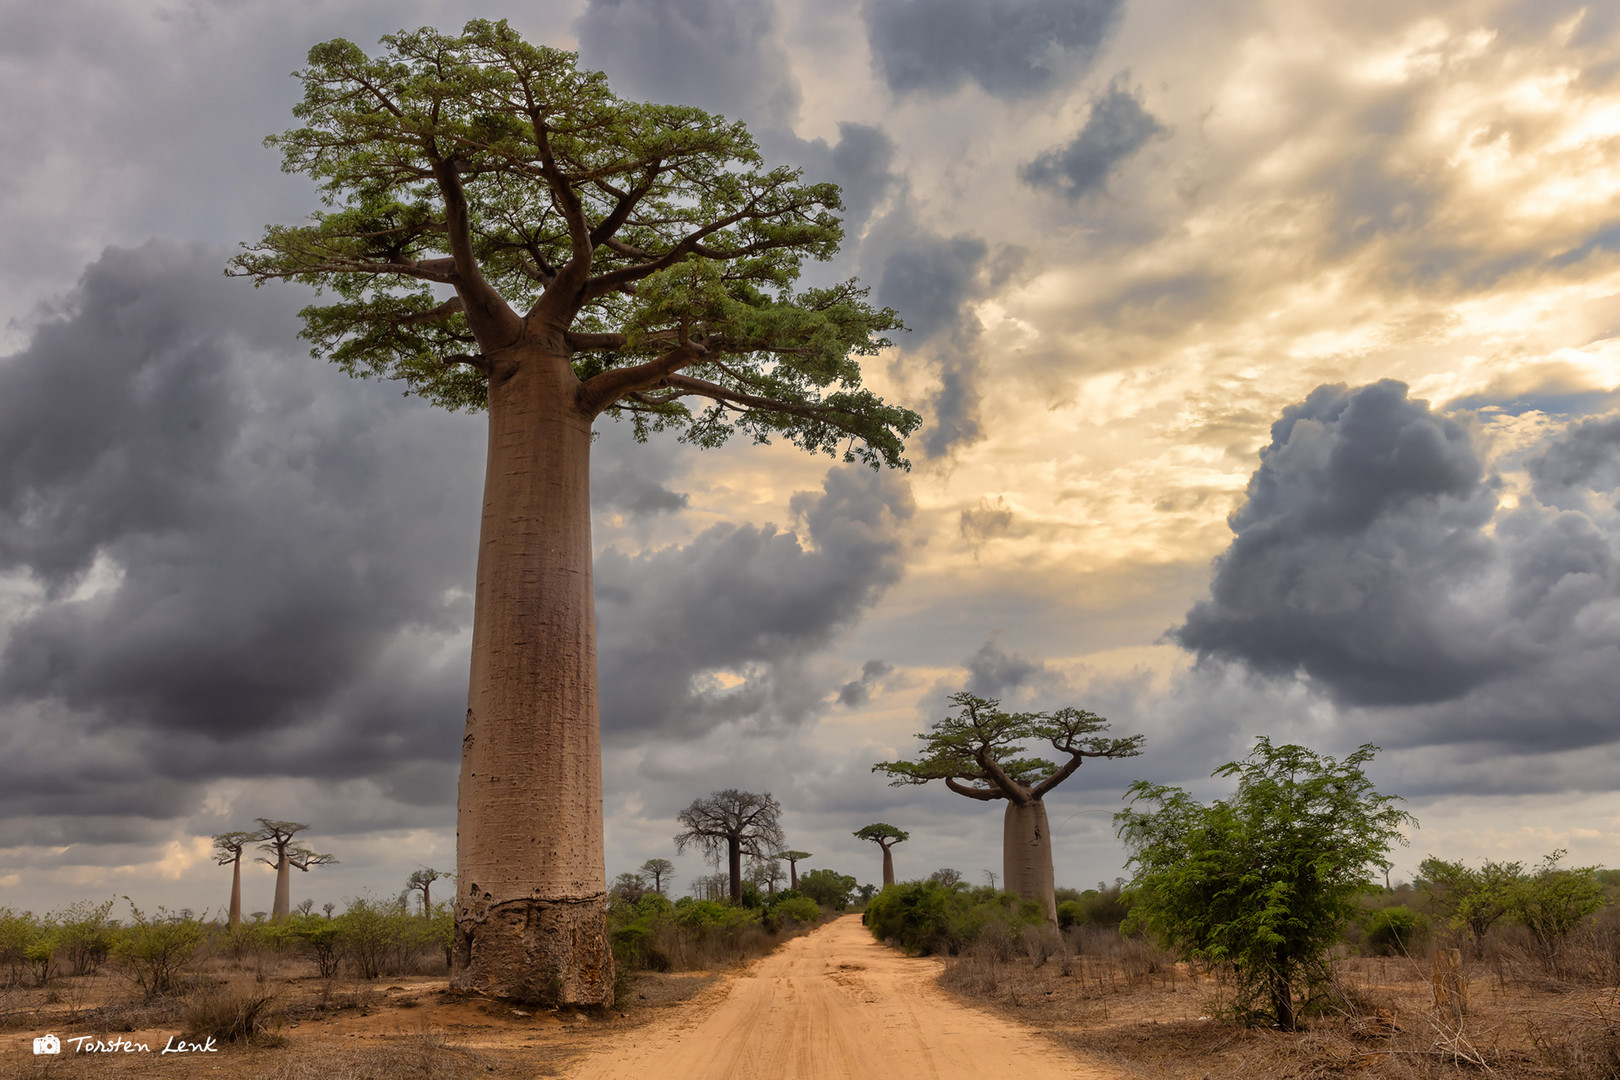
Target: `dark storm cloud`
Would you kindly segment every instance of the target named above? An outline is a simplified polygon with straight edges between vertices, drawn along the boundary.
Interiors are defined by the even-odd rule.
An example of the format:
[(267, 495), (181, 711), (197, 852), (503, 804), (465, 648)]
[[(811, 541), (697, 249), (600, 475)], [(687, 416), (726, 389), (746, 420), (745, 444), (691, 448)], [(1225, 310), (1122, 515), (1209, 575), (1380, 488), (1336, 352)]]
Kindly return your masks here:
[(1105, 189), (1109, 177), (1117, 168), (1154, 138), (1166, 133), (1165, 127), (1145, 109), (1136, 96), (1117, 78), (1105, 94), (1094, 102), (1086, 122), (1070, 143), (1042, 154), (1019, 170), (1020, 179), (1034, 187), (1048, 189), (1073, 200)]
[[(1613, 538), (1594, 518), (1527, 498), (1499, 513), (1494, 481), (1487, 478), (1461, 424), (1407, 397), (1404, 385), (1387, 381), (1365, 387), (1323, 386), (1283, 413), (1249, 485), (1247, 503), (1230, 517), (1235, 540), (1217, 563), (1210, 599), (1195, 606), (1171, 636), (1205, 661), (1237, 661), (1264, 675), (1303, 675), (1342, 706), (1356, 709), (1357, 725), (1404, 744), (1482, 741), (1546, 750), (1615, 740), (1612, 703), (1620, 689), (1619, 578)], [(1530, 464), (1540, 492), (1554, 481), (1563, 490), (1595, 482), (1588, 448), (1608, 433), (1607, 421), (1571, 429)]]
[(859, 617), (900, 576), (904, 558), (899, 529), (914, 511), (908, 485), (898, 476), (841, 466), (828, 473), (821, 493), (800, 492), (791, 503), (803, 522), (803, 535), (770, 527), (714, 525), (687, 544), (633, 556), (611, 549), (598, 557), (596, 569), (603, 726), (608, 736), (628, 737), (655, 730), (661, 734), (691, 736), (734, 721), (760, 730), (802, 721), (824, 701), (829, 690), (805, 668), (806, 659)]
[(880, 687), (885, 677), (892, 673), (895, 669), (893, 665), (881, 660), (873, 659), (864, 664), (860, 678), (846, 683), (838, 692), (838, 702), (847, 708), (855, 708), (869, 701), (875, 689)]
[[(481, 422), (428, 409), (382, 387), (359, 384), (298, 354), (291, 311), (305, 295), (222, 279), (223, 252), (154, 242), (135, 250), (110, 250), (88, 269), (60, 316), (44, 321), (25, 350), (0, 362), (0, 570), (26, 573), (42, 587), (41, 600), (14, 622), (0, 652), (0, 702), (22, 754), (5, 753), (0, 788), (15, 809), (172, 815), (184, 809), (190, 781), (252, 775), (371, 776), (452, 755), (465, 678), (464, 661), (440, 655), (466, 626), (479, 492)], [(48, 763), (54, 792), (32, 781)]]
[(919, 230), (896, 246), (885, 260), (877, 293), (878, 303), (897, 309), (910, 332), (899, 340), (906, 351), (921, 350), (937, 366), (942, 387), (924, 411), (929, 424), (920, 442), (924, 453), (931, 458), (943, 457), (956, 446), (971, 444), (983, 436), (978, 422), (981, 325), (966, 305), (982, 291), (981, 273), (987, 268), (988, 245), (980, 238), (962, 235), (947, 238)]
[(894, 92), (948, 92), (967, 82), (975, 82), (988, 93), (1006, 99), (1027, 97), (1049, 87), (1058, 68), (1087, 64), (1114, 28), (1123, 9), (1123, 0), (867, 0), (864, 11), (875, 68)]
[(1008, 652), (996, 641), (988, 640), (964, 663), (969, 676), (966, 688), (969, 692), (985, 697), (1000, 698), (1029, 687), (1033, 684), (1050, 682), (1054, 675), (1043, 662)]
[(790, 125), (799, 103), (799, 89), (779, 37), (775, 6), (755, 0), (591, 0), (576, 22), (582, 62), (605, 71), (614, 89), (625, 96), (694, 105), (754, 123), (782, 126)]
[(840, 122), (838, 142), (830, 145), (825, 139), (803, 140), (782, 129), (771, 129), (757, 133), (768, 160), (780, 160), (803, 168), (806, 182), (830, 181), (839, 184), (845, 208), (842, 217), (846, 249), (852, 246), (877, 205), (894, 186), (897, 179), (892, 169), (895, 147), (893, 140), (881, 128), (850, 122)]

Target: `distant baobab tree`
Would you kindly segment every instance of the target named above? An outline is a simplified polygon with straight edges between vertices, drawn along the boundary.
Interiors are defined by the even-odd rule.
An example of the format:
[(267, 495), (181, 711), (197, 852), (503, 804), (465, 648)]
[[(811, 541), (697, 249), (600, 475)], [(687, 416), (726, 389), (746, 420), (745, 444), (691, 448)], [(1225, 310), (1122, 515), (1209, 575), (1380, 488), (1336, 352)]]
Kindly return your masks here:
[(750, 883), (774, 896), (777, 884), (783, 876), (779, 859), (773, 856), (751, 856), (747, 878)]
[(770, 794), (724, 789), (694, 801), (676, 816), (685, 829), (674, 837), (678, 853), (695, 844), (711, 861), (717, 863), (723, 852), (727, 859), (731, 902), (741, 904), (742, 855), (765, 856), (782, 847), (783, 835), (779, 821), (780, 805)]
[(653, 881), (652, 891), (662, 894), (664, 889), (665, 880), (671, 876), (675, 868), (672, 861), (662, 858), (651, 858), (642, 864), (640, 871), (643, 875), (652, 877)]
[(295, 909), (303, 916), (307, 916), (311, 915), (314, 907), (314, 903), (313, 899), (306, 898), (297, 905)]
[(894, 826), (882, 822), (870, 824), (852, 834), (857, 838), (877, 843), (883, 850), (883, 883), (884, 887), (894, 884), (895, 879), (891, 849), (893, 845), (909, 840), (909, 833)]
[(233, 878), (228, 915), (228, 926), (233, 930), (241, 924), (241, 890), (240, 867), (244, 848), (266, 839), (262, 831), (236, 831), (213, 835), (214, 856), (219, 865), (231, 864), (233, 868)]
[[(964, 692), (950, 696), (959, 712), (935, 722), (920, 736), (925, 754), (917, 761), (879, 762), (872, 770), (889, 773), (892, 784), (921, 784), (940, 779), (953, 792), (982, 801), (1006, 800), (1003, 849), (1004, 888), (1041, 905), (1050, 922), (1057, 922), (1050, 830), (1043, 798), (1089, 758), (1123, 758), (1139, 754), (1144, 735), (1116, 738), (1097, 735), (1108, 727), (1107, 719), (1072, 706), (1051, 712), (1011, 713), (1001, 711), (1000, 702)], [(1029, 742), (1046, 742), (1068, 758), (1061, 764), (1023, 755)]]
[(422, 894), (421, 899), (423, 915), (430, 918), (433, 913), (430, 893), (432, 882), (450, 875), (429, 867), (424, 867), (412, 872), (407, 881), (407, 890), (418, 891)]
[(308, 828), (308, 824), (258, 818), (262, 831), (261, 849), (274, 857), (257, 860), (273, 867), (278, 872), (271, 918), (275, 923), (285, 920), (290, 913), (290, 867), (306, 872), (313, 866), (333, 865), (339, 861), (329, 854), (320, 854), (294, 842), (297, 833)]
[(777, 852), (778, 857), (787, 861), (789, 865), (790, 890), (799, 890), (799, 881), (796, 866), (796, 862), (811, 858), (813, 853), (795, 850), (785, 850)]

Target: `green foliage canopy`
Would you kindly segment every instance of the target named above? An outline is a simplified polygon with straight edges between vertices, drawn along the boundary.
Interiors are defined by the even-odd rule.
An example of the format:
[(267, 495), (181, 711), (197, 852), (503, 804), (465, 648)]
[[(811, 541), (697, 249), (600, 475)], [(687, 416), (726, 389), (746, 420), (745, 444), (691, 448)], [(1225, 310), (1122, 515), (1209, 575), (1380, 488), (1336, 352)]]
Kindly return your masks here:
[(1449, 862), (1430, 856), (1420, 864), (1419, 875), (1434, 909), (1446, 918), (1453, 930), (1467, 929), (1473, 938), (1476, 954), (1482, 953), (1484, 937), (1493, 925), (1512, 911), (1516, 889), (1523, 877), (1523, 865), (1517, 862), (1502, 863), (1486, 860), (1478, 870), (1459, 862)]
[(582, 410), (632, 418), (639, 438), (664, 427), (701, 446), (717, 445), (738, 429), (763, 442), (775, 432), (802, 446), (872, 463), (904, 465), (902, 441), (920, 419), (863, 389), (857, 356), (873, 354), (891, 343), (883, 334), (902, 327), (895, 311), (871, 307), (857, 282), (793, 291), (804, 260), (830, 258), (841, 240), (839, 191), (832, 183), (804, 183), (798, 170), (766, 167), (744, 126), (690, 107), (635, 103), (615, 96), (600, 73), (578, 69), (575, 54), (527, 43), (503, 21), (472, 20), (455, 36), (426, 28), (389, 35), (375, 58), (343, 38), (316, 45), (298, 77), (305, 93), (293, 113), (304, 125), (266, 140), (283, 154), (283, 170), (313, 177), (328, 208), (303, 225), (274, 225), (235, 258), (227, 272), (256, 280), (288, 279), (330, 290), (335, 299), (303, 310), (304, 336), (351, 375), (402, 379), (408, 391), (452, 410), (483, 408), (490, 378), (506, 378), (523, 344), (571, 357)]
[(1285, 1031), (1294, 1029), (1293, 991), (1302, 979), (1311, 984), (1326, 975), (1326, 952), (1356, 913), (1355, 898), (1371, 886), (1370, 867), (1387, 868), (1389, 847), (1405, 841), (1400, 828), (1416, 821), (1394, 805), (1398, 798), (1377, 793), (1361, 768), (1378, 750), (1368, 743), (1339, 762), (1297, 745), (1276, 746), (1262, 736), (1246, 759), (1223, 766), (1212, 775), (1239, 779), (1235, 795), (1204, 806), (1179, 788), (1138, 781), (1127, 793), (1132, 805), (1114, 818), (1135, 870), (1126, 894), (1132, 908), (1125, 929), (1139, 928), (1188, 957), (1232, 965), (1245, 992), (1244, 1007), (1251, 1018), (1268, 1014)]
[[(1051, 712), (1008, 713), (1001, 710), (999, 701), (960, 691), (949, 698), (959, 711), (934, 722), (928, 731), (916, 736), (923, 742), (923, 756), (917, 761), (891, 761), (874, 764), (873, 771), (888, 773), (892, 785), (921, 784), (940, 779), (954, 792), (984, 801), (1008, 799), (1021, 804), (1039, 799), (1071, 775), (1087, 757), (1121, 758), (1139, 754), (1143, 735), (1115, 738), (1097, 734), (1109, 726), (1106, 718), (1071, 706)], [(1068, 758), (1062, 765), (1028, 754), (1026, 743), (1043, 741)]]

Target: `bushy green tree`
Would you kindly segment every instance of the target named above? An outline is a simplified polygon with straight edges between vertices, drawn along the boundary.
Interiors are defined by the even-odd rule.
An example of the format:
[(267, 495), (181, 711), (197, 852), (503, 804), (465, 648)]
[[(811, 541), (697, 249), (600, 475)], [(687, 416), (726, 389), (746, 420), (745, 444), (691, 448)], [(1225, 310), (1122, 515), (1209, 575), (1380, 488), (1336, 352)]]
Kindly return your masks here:
[(1483, 941), (1490, 928), (1512, 911), (1516, 891), (1523, 878), (1523, 865), (1517, 862), (1502, 863), (1486, 860), (1477, 870), (1460, 862), (1448, 862), (1431, 856), (1420, 864), (1419, 877), (1432, 908), (1445, 919), (1452, 930), (1469, 932), (1476, 956), (1483, 955)]
[(851, 894), (857, 887), (857, 879), (826, 868), (809, 870), (799, 877), (798, 891), (811, 898), (821, 907), (839, 911), (845, 910), (849, 904)]
[(1138, 781), (1129, 791), (1131, 806), (1114, 818), (1136, 871), (1126, 891), (1132, 907), (1126, 929), (1140, 928), (1186, 957), (1231, 964), (1245, 993), (1243, 1006), (1252, 1017), (1268, 1016), (1283, 1030), (1295, 1029), (1294, 992), (1326, 976), (1327, 952), (1357, 913), (1355, 899), (1372, 886), (1371, 868), (1387, 868), (1390, 846), (1405, 842), (1400, 828), (1416, 821), (1394, 805), (1399, 799), (1378, 793), (1361, 769), (1378, 750), (1368, 743), (1339, 762), (1298, 745), (1276, 746), (1262, 736), (1246, 759), (1220, 767), (1213, 775), (1238, 778), (1238, 788), (1230, 798), (1203, 805), (1179, 788)]

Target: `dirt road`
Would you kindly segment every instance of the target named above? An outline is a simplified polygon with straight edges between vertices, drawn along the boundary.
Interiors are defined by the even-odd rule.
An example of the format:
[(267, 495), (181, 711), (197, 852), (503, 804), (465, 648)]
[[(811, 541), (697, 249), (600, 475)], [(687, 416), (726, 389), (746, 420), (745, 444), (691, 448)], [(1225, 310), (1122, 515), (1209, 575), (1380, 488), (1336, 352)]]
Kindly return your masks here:
[(623, 1080), (630, 1077), (676, 1080), (914, 1080), (984, 1076), (1015, 1076), (1022, 1080), (1116, 1080), (1119, 1074), (1103, 1066), (1088, 1066), (1018, 1025), (954, 1002), (933, 984), (940, 967), (936, 961), (906, 958), (875, 943), (857, 916), (848, 916), (789, 943), (717, 992), (713, 1000), (667, 1021), (642, 1028), (590, 1052), (563, 1074), (571, 1080)]

